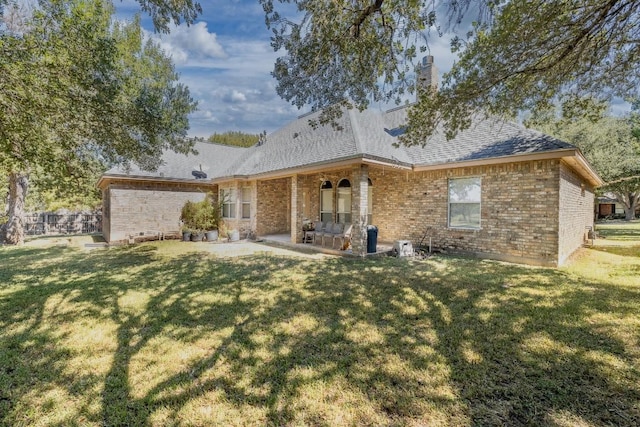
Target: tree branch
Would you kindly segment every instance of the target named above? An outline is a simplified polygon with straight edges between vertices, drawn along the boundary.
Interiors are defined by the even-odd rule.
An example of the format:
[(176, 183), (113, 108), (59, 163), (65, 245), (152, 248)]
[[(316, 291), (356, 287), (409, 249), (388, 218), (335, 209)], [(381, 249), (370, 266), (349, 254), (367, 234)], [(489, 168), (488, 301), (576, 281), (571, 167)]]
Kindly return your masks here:
[(360, 13), (354, 21), (351, 27), (351, 33), (354, 38), (358, 38), (360, 34), (360, 28), (364, 21), (371, 15), (375, 13), (380, 11), (384, 0), (375, 0), (375, 3), (370, 5), (361, 11)]

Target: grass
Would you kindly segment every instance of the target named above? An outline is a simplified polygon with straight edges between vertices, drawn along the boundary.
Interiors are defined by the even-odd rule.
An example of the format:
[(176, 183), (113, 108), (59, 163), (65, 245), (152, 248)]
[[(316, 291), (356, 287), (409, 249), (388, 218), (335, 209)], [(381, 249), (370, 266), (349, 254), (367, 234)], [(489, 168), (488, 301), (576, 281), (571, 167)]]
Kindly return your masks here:
[(181, 242), (161, 242), (86, 252), (72, 246), (1, 248), (0, 258), (0, 424), (8, 426), (291, 425), (337, 426), (344, 425), (432, 426), (465, 425), (636, 426), (640, 420), (640, 239), (627, 239), (622, 225), (617, 225), (594, 248), (581, 251), (570, 266), (557, 270), (442, 256), (418, 263), (394, 258), (357, 260), (336, 258), (309, 260), (263, 255), (221, 259), (204, 253), (186, 253)]

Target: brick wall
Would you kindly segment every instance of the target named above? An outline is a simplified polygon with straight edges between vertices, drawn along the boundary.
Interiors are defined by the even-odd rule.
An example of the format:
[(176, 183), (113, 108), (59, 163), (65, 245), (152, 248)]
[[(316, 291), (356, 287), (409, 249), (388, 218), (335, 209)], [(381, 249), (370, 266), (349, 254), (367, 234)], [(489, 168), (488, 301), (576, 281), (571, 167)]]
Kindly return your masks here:
[(108, 242), (127, 241), (130, 235), (150, 231), (168, 232), (180, 230), (181, 225), (179, 220), (182, 207), (187, 200), (200, 201), (204, 199), (207, 191), (211, 191), (215, 187), (204, 185), (200, 186), (164, 183), (150, 183), (114, 182), (104, 192), (106, 202), (104, 211), (106, 220), (103, 225), (105, 238)]
[(559, 264), (563, 264), (571, 254), (584, 243), (588, 236), (587, 226), (593, 228), (594, 222), (594, 214), (593, 210), (594, 202), (594, 193), (593, 188), (587, 185), (568, 165), (561, 163), (560, 168), (560, 182), (559, 201), (560, 205), (559, 218), (560, 225), (559, 230)]
[(261, 235), (287, 233), (291, 231), (291, 208), (290, 204), (291, 196), (291, 178), (257, 181), (257, 200), (256, 235)]
[[(435, 248), (454, 251), (475, 253), (482, 256), (527, 263), (555, 265), (558, 259), (558, 222), (559, 160), (544, 160), (425, 172), (408, 172), (389, 169), (370, 168), (370, 177), (373, 182), (373, 223), (379, 227), (379, 239), (383, 241), (406, 239), (416, 242), (425, 234), (430, 237)], [(481, 177), (481, 228), (477, 230), (461, 230), (448, 228), (448, 178)]]
[[(363, 187), (366, 173), (373, 183), (373, 224), (379, 227), (379, 241), (410, 240), (416, 243), (426, 234), (434, 248), (477, 254), (481, 256), (519, 262), (548, 265), (560, 264), (583, 242), (586, 225), (593, 225), (593, 188), (582, 186), (582, 180), (565, 164), (558, 160), (544, 160), (423, 172), (414, 172), (382, 167), (354, 167), (314, 174), (262, 181), (236, 182), (220, 186), (226, 188), (232, 186), (238, 189), (238, 213), (236, 218), (225, 220), (226, 228), (237, 228), (245, 236), (251, 231), (258, 235), (290, 233), (297, 242), (301, 239), (300, 227), (303, 219), (318, 220), (320, 212), (320, 185), (325, 179), (331, 182), (335, 193), (339, 181), (345, 178), (351, 180), (352, 190)], [(104, 216), (105, 238), (110, 241), (123, 240), (131, 233), (148, 230), (169, 231), (178, 229), (180, 211), (186, 200), (203, 200), (206, 191), (218, 192), (218, 186), (193, 186), (170, 184), (113, 183), (104, 192), (106, 202)], [(481, 227), (477, 231), (448, 228), (448, 179), (478, 176), (481, 180)], [(243, 185), (251, 188), (251, 218), (241, 219), (241, 191)], [(367, 200), (352, 194), (352, 221), (356, 221), (358, 207)], [(292, 188), (296, 193), (292, 199)]]

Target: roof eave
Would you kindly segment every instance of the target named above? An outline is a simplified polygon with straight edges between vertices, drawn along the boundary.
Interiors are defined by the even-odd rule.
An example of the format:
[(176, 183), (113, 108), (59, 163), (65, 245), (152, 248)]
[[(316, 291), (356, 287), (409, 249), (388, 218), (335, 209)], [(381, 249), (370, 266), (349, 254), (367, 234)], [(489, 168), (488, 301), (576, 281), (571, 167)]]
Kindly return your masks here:
[(411, 170), (413, 166), (405, 163), (385, 160), (374, 156), (358, 154), (337, 159), (319, 162), (310, 164), (250, 175), (230, 175), (213, 179), (211, 183), (221, 183), (229, 181), (241, 179), (245, 180), (256, 179), (275, 179), (289, 176), (297, 174), (306, 174), (325, 171), (328, 169), (338, 169), (361, 163), (391, 167), (401, 169)]
[(111, 174), (106, 174), (101, 176), (96, 185), (97, 187), (102, 189), (112, 181), (117, 180), (144, 181), (148, 181), (158, 183), (171, 183), (194, 184), (211, 184), (211, 180), (207, 179), (187, 179), (181, 178), (161, 177), (155, 176), (133, 175)]
[(565, 158), (571, 166), (584, 176), (588, 180), (591, 185), (595, 187), (599, 187), (603, 185), (604, 181), (588, 162), (582, 153), (579, 149), (575, 149), (574, 156)]
[(466, 160), (455, 162), (447, 162), (435, 164), (430, 164), (416, 165), (414, 171), (427, 171), (456, 168), (508, 163), (554, 159), (564, 159), (574, 167), (589, 183), (595, 187), (601, 186), (603, 182), (602, 180), (589, 164), (579, 150), (575, 148), (567, 148), (563, 149), (541, 152), (512, 155), (470, 160)]

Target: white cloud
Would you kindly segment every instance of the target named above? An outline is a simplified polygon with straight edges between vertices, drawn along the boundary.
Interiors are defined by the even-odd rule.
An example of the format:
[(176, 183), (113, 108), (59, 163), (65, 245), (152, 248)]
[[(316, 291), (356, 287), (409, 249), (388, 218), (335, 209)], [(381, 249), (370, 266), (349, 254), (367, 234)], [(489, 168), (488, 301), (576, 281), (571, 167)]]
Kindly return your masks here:
[(169, 34), (153, 34), (148, 32), (145, 34), (159, 42), (162, 49), (173, 58), (174, 62), (179, 63), (185, 63), (192, 59), (202, 59), (225, 58), (227, 55), (221, 44), (217, 41), (217, 35), (208, 31), (207, 22), (201, 21), (193, 25), (189, 26), (184, 25), (174, 26)]
[(247, 100), (246, 95), (236, 90), (233, 90), (231, 94), (231, 101), (236, 102), (243, 102)]

